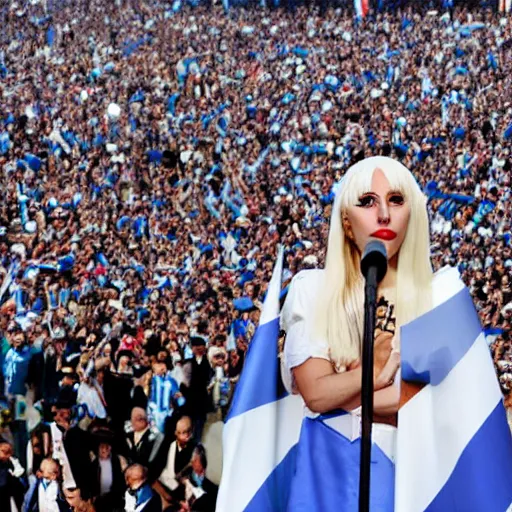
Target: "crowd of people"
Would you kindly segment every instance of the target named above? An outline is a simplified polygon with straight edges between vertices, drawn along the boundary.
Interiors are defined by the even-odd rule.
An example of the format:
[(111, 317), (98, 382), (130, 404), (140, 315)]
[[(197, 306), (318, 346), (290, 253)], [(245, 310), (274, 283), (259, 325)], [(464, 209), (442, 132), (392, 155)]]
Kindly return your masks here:
[(445, 11), (410, 7), (357, 20), (349, 9), (330, 10), (322, 17), (313, 8), (293, 10), (255, 8), (224, 11), (223, 6), (189, 6), (177, 1), (22, 0), (3, 3), (0, 44), (0, 394), (3, 398), (0, 425), (0, 510), (39, 510), (161, 510), (161, 499), (169, 510), (214, 510), (217, 486), (206, 477), (207, 454), (201, 443), (208, 414), (224, 419), (256, 325), (279, 244), (285, 245), (284, 284), (301, 268), (322, 266), (332, 198), (345, 169), (362, 157), (381, 154), (396, 157), (412, 170), (430, 200), (433, 267), (457, 266), (471, 291), (490, 342), (504, 394), (512, 390), (511, 194), (512, 84), (512, 20), (487, 9)]

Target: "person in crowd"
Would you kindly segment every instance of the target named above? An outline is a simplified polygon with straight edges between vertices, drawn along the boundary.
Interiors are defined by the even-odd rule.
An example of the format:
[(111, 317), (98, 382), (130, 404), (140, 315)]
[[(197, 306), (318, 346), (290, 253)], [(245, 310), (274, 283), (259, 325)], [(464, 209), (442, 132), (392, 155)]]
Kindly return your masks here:
[(126, 426), (125, 440), (127, 447), (127, 458), (129, 463), (135, 463), (150, 467), (157, 455), (165, 437), (155, 428), (150, 425), (146, 411), (139, 407), (134, 407), (131, 413), (131, 420)]
[(49, 458), (43, 459), (37, 472), (37, 478), (30, 487), (25, 496), (23, 508), (23, 512), (68, 512), (68, 507), (61, 490), (59, 481), (60, 473), (60, 468), (59, 464), (56, 460)]
[(207, 389), (213, 375), (212, 369), (206, 355), (206, 342), (204, 338), (200, 336), (196, 336), (191, 338), (193, 357), (184, 363), (185, 382), (187, 382), (185, 396), (187, 405), (186, 410), (191, 418), (193, 423), (194, 438), (197, 443), (201, 441), (202, 435), (207, 413), (211, 407), (211, 400)]
[(123, 510), (124, 480), (123, 474), (127, 466), (127, 461), (122, 456), (117, 454), (113, 449), (114, 441), (114, 433), (107, 428), (103, 427), (99, 427), (92, 432), (93, 437), (96, 442), (96, 449), (92, 463), (91, 468), (93, 474), (92, 493), (96, 512), (111, 512)]
[(82, 497), (80, 488), (64, 488), (63, 492), (67, 503), (69, 508), (67, 509), (71, 512), (95, 512), (95, 509), (90, 499), (85, 499)]
[[(188, 416), (183, 416), (178, 421), (176, 425), (175, 440), (168, 444), (164, 445), (164, 448), (159, 455), (159, 459), (155, 461), (154, 468), (151, 470), (157, 475), (157, 487), (162, 496), (170, 503), (179, 503), (176, 493), (180, 483), (176, 477), (190, 464), (192, 453), (196, 445), (193, 436), (192, 420)], [(169, 436), (167, 443), (170, 439)]]
[(0, 437), (0, 506), (2, 511), (11, 512), (21, 509), (23, 503), (25, 491), (25, 483), (23, 477), (25, 472), (19, 461), (13, 456), (14, 453), (12, 445), (4, 439)]
[(185, 400), (179, 389), (179, 383), (172, 377), (171, 372), (164, 361), (156, 361), (153, 365), (151, 378), (147, 396), (149, 396), (148, 405), (148, 413), (151, 420), (163, 435), (166, 431), (166, 424), (179, 407), (183, 407)]
[(72, 416), (72, 405), (66, 402), (57, 402), (55, 409), (55, 415), (54, 420), (50, 425), (50, 451), (52, 458), (58, 461), (62, 469), (62, 479), (64, 489), (80, 487), (82, 498), (87, 499), (90, 497), (92, 478), (90, 455), (91, 443), (89, 433), (84, 431), (77, 426)]
[(193, 451), (190, 464), (180, 473), (180, 489), (181, 493), (180, 505), (185, 508), (189, 507), (191, 510), (199, 512), (215, 512), (218, 490), (218, 486), (209, 480), (206, 476), (207, 461), (206, 452), (202, 445), (197, 445)]
[(162, 504), (161, 499), (157, 492), (152, 489), (147, 480), (147, 468), (139, 464), (133, 464), (126, 469), (125, 473), (125, 477), (127, 488), (125, 495), (125, 512), (162, 512)]

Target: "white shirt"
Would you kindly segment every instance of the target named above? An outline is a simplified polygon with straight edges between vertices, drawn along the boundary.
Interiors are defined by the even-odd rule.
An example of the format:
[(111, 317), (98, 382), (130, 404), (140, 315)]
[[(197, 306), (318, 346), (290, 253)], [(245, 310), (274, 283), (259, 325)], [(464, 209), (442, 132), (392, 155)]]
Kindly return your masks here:
[(64, 488), (75, 488), (77, 487), (64, 446), (63, 437), (62, 433), (57, 426), (55, 422), (52, 422), (50, 426), (51, 430), (52, 443), (53, 447), (53, 457), (60, 462), (62, 467), (63, 485)]
[(167, 461), (166, 465), (159, 478), (160, 482), (162, 483), (172, 491), (173, 491), (177, 488), (179, 484), (175, 478), (175, 461), (177, 452), (182, 451), (175, 440), (171, 445), (168, 454)]
[(136, 430), (134, 433), (134, 443), (136, 447), (140, 441), (149, 428), (150, 427), (146, 427), (144, 430), (137, 432)]
[(39, 512), (59, 512), (59, 508), (57, 503), (58, 489), (58, 483), (55, 481), (50, 481), (45, 490), (43, 482), (38, 483), (38, 502)]
[(99, 459), (100, 473), (100, 497), (110, 492), (112, 488), (113, 480), (112, 462), (110, 458), (108, 459)]

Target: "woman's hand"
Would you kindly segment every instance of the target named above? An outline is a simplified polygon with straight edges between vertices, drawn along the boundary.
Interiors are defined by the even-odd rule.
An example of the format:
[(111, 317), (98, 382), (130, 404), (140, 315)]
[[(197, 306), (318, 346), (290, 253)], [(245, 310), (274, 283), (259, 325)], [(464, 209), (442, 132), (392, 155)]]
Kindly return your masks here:
[(374, 372), (375, 378), (381, 373), (388, 361), (390, 357), (392, 350), (392, 346), (393, 334), (388, 332), (380, 332), (375, 336), (374, 347)]
[[(396, 373), (400, 365), (400, 356), (398, 352), (393, 352), (393, 334), (388, 332), (379, 332), (375, 338), (374, 347), (374, 387), (375, 391), (382, 389), (392, 384)], [(355, 370), (361, 366), (361, 360), (356, 360), (347, 367), (347, 371)]]
[(392, 385), (394, 381), (395, 377), (397, 371), (400, 366), (400, 353), (392, 351), (382, 371), (378, 374), (374, 380), (374, 386), (375, 390), (379, 390), (387, 387)]

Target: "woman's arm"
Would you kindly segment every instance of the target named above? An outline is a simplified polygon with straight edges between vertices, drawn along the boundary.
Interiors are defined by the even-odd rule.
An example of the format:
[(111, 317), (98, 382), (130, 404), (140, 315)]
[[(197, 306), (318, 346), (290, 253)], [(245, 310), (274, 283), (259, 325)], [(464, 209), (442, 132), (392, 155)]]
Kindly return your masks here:
[[(361, 390), (362, 372), (361, 367), (342, 373), (336, 373), (329, 361), (317, 358), (310, 358), (301, 365), (293, 369), (293, 375), (298, 389), (306, 404), (312, 412), (323, 413), (339, 408), (351, 410), (361, 406)], [(392, 352), (384, 368), (374, 376), (374, 408), (376, 414), (382, 415), (395, 413), (398, 407), (398, 396), (393, 396), (393, 388), (399, 389), (390, 385), (399, 366), (400, 362), (399, 354)]]
[(334, 371), (331, 363), (325, 359), (311, 358), (299, 366), (293, 369), (293, 375), (299, 392), (303, 398), (308, 408), (313, 412), (322, 413), (330, 411), (338, 408), (351, 409), (349, 403), (353, 401), (357, 396), (358, 400), (361, 392), (361, 383), (362, 375), (361, 368), (339, 374)]
[(390, 416), (395, 414), (398, 412), (400, 397), (400, 390), (399, 386), (393, 384), (383, 389), (379, 390), (374, 393), (374, 414), (381, 416)]

